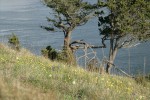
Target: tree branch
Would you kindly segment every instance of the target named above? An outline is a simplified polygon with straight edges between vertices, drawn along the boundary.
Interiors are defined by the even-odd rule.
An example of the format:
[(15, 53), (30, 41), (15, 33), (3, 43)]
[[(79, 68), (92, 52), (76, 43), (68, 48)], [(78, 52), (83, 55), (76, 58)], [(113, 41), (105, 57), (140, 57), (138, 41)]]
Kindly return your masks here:
[[(82, 40), (72, 41), (74, 42), (70, 43), (69, 47), (73, 50), (82, 49), (86, 47), (87, 48), (106, 48), (106, 46), (104, 42), (105, 40), (105, 38), (102, 38), (102, 44), (104, 45), (100, 46), (90, 45)], [(75, 46), (75, 44), (76, 44), (76, 45)]]

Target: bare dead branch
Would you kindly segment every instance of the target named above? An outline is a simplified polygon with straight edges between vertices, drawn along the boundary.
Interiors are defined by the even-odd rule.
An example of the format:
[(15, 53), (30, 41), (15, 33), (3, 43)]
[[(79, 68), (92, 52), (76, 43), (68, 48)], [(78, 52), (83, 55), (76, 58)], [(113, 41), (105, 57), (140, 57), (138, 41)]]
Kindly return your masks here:
[(103, 37), (102, 40), (102, 46), (99, 46), (91, 45), (87, 43), (82, 40), (78, 40), (74, 41), (71, 43), (70, 43), (69, 47), (73, 50), (82, 49), (86, 47), (87, 48), (106, 48), (106, 46), (104, 42), (105, 41), (105, 37)]

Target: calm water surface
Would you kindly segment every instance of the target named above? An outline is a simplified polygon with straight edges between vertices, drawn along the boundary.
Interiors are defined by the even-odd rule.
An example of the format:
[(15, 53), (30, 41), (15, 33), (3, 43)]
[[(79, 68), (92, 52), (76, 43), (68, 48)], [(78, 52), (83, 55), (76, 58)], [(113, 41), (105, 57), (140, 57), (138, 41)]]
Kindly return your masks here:
[[(48, 25), (47, 21), (46, 20), (46, 16), (52, 16), (48, 13), (52, 11), (51, 10), (43, 5), (41, 1), (39, 0), (0, 0), (0, 42), (7, 43), (9, 35), (13, 32), (17, 34), (20, 39), (21, 43), (22, 46), (28, 49), (32, 52), (38, 55), (40, 55), (40, 50), (48, 45), (52, 45), (54, 47), (58, 49), (61, 49), (63, 44), (63, 33), (59, 32), (55, 33), (48, 32), (40, 28), (41, 25)], [(145, 60), (145, 71), (146, 73), (150, 73), (150, 43), (147, 42), (139, 45), (135, 47), (128, 49), (120, 49), (116, 59), (116, 65), (119, 66), (123, 69), (128, 69), (129, 64), (131, 68), (131, 73), (134, 73), (143, 72), (144, 68), (143, 69), (144, 63), (144, 58)], [(100, 39), (97, 26), (97, 19), (91, 19), (85, 26), (79, 27), (73, 32), (72, 39), (73, 40), (83, 39), (89, 43), (97, 45), (100, 45)], [(98, 56), (101, 60), (102, 56), (102, 50), (98, 49)], [(104, 55), (107, 56), (108, 54), (108, 49), (104, 49)], [(129, 56), (130, 58), (130, 63), (129, 60)]]

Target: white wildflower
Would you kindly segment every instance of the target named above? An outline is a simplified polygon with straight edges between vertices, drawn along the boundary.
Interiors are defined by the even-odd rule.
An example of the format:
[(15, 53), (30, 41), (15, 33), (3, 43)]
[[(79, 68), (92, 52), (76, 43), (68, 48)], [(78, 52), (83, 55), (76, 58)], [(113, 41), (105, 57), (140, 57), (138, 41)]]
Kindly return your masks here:
[(52, 77), (51, 73), (49, 76), (50, 77)]
[(74, 85), (76, 84), (75, 80), (71, 83)]

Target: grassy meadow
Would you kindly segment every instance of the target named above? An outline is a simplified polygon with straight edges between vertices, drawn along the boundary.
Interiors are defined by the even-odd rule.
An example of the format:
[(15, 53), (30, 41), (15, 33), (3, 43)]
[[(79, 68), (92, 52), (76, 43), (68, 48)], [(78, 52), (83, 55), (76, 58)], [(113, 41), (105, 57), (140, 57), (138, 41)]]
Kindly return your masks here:
[(37, 56), (31, 53), (27, 50), (23, 49), (22, 48), (20, 52), (13, 50), (8, 47), (3, 45), (4, 44), (0, 44), (0, 100), (150, 100), (150, 82), (144, 80), (144, 84), (140, 83), (138, 83), (133, 79), (125, 77), (108, 75), (101, 75), (97, 73), (93, 72), (89, 72), (77, 66), (70, 66), (66, 64), (57, 62), (53, 62), (43, 57)]

